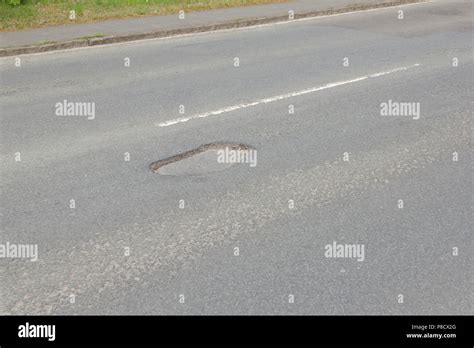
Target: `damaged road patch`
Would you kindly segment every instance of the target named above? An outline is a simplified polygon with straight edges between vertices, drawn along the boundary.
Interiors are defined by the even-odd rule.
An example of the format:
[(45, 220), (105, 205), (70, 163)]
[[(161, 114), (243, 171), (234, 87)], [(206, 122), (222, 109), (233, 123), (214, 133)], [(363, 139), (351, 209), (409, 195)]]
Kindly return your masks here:
[(257, 151), (251, 146), (239, 143), (210, 143), (165, 159), (154, 162), (150, 165), (150, 169), (155, 173), (162, 175), (175, 176), (180, 176), (201, 175), (221, 171), (229, 168), (237, 164), (247, 164), (251, 167), (255, 167), (257, 163)]

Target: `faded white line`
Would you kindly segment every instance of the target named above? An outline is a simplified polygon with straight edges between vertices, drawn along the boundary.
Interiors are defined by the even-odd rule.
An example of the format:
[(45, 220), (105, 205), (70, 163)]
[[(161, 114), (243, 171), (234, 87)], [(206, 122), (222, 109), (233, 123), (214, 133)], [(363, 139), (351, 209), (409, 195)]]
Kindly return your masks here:
[(181, 123), (200, 118), (205, 118), (211, 116), (215, 116), (237, 110), (277, 101), (316, 92), (327, 89), (336, 87), (361, 81), (371, 78), (374, 78), (410, 69), (418, 66), (421, 64), (414, 64), (412, 65), (393, 69), (381, 72), (371, 74), (348, 80), (331, 83), (324, 85), (285, 94), (262, 99), (254, 101), (254, 102), (239, 104), (222, 108), (217, 110), (196, 114), (186, 117), (178, 118), (159, 123), (155, 123), (155, 126), (161, 127), (165, 127)]

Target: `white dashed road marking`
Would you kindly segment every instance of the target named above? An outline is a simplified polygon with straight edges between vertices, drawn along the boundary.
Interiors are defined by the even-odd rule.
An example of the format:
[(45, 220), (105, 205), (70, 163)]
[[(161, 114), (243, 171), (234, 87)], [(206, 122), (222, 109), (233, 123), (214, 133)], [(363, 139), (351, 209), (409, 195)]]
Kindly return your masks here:
[(249, 103), (239, 104), (222, 108), (217, 110), (207, 112), (199, 114), (195, 114), (187, 117), (178, 118), (159, 123), (155, 123), (156, 126), (161, 127), (166, 127), (190, 121), (191, 120), (224, 114), (233, 111), (246, 108), (290, 98), (312, 93), (331, 88), (362, 81), (367, 79), (374, 78), (390, 74), (407, 70), (418, 66), (421, 64), (413, 64), (413, 65), (392, 69), (387, 71), (379, 72), (344, 81), (340, 81), (323, 85), (285, 94), (262, 99)]

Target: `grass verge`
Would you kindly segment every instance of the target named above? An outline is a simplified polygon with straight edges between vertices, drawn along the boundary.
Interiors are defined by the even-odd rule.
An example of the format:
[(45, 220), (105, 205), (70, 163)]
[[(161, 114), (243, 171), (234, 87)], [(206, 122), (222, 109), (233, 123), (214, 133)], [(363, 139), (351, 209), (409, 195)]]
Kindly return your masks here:
[[(231, 7), (273, 3), (283, 3), (289, 0), (0, 0), (0, 31), (11, 31), (65, 24), (94, 22), (103, 20), (145, 16), (176, 14), (182, 9), (186, 12)], [(70, 19), (71, 10), (75, 13), (75, 19)]]

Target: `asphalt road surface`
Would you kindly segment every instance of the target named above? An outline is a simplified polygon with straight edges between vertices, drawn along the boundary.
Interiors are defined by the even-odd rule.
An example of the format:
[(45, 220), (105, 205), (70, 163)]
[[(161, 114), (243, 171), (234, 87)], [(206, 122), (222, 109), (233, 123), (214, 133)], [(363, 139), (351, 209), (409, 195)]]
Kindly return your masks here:
[[(473, 59), (472, 22), (473, 10), (471, 1), (441, 1), (250, 28), (19, 57), (19, 67), (14, 57), (1, 59), (1, 243), (38, 245), (37, 259), (6, 257), (0, 259), (0, 314), (472, 314), (472, 217), (471, 134)], [(244, 143), (257, 150), (257, 165), (238, 164), (219, 171), (196, 175), (164, 176), (151, 171), (150, 163), (214, 142)], [(94, 103), (95, 116), (58, 116), (56, 104), (64, 102)], [(364, 247), (359, 257), (328, 257), (327, 248), (334, 244)], [(198, 160), (183, 163), (179, 173), (215, 168), (207, 155)], [(414, 106), (403, 115), (384, 115), (382, 104)]]

